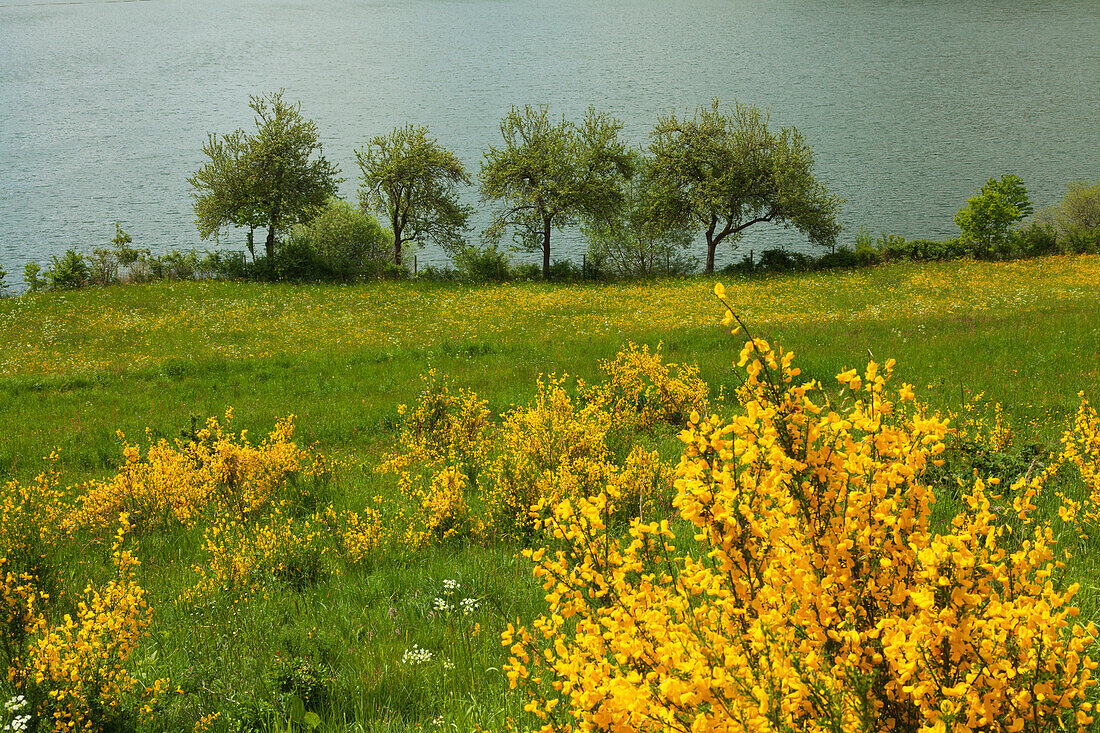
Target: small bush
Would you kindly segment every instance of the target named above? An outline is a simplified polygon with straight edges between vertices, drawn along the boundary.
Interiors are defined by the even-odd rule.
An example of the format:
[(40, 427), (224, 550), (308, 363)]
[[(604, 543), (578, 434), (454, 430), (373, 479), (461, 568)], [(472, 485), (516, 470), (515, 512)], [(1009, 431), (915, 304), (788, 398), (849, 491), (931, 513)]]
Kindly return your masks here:
[(1056, 254), (1059, 250), (1056, 232), (1053, 228), (1033, 221), (1030, 225), (1016, 233), (1015, 240), (1015, 248), (1020, 256), (1032, 257)]
[(581, 280), (583, 276), (583, 272), (575, 264), (568, 260), (556, 260), (551, 265), (548, 271), (548, 279), (558, 281), (574, 281)]
[(70, 249), (59, 259), (55, 256), (51, 257), (51, 264), (43, 273), (50, 289), (54, 290), (63, 289), (73, 289), (83, 287), (88, 284), (90, 274), (87, 262), (83, 254), (74, 249)]
[(523, 263), (515, 266), (512, 270), (513, 277), (520, 280), (531, 281), (541, 279), (541, 269), (537, 264), (531, 263)]
[(776, 247), (762, 252), (756, 269), (769, 272), (779, 272), (802, 271), (809, 269), (812, 260), (802, 253), (790, 252)]
[(430, 282), (451, 282), (459, 280), (462, 277), (460, 271), (450, 267), (445, 266), (440, 268), (430, 265), (420, 268), (417, 279)]
[(301, 282), (333, 279), (333, 275), (320, 256), (311, 242), (309, 237), (302, 232), (296, 231), (279, 247), (274, 268), (274, 276), (276, 280)]
[[(339, 198), (331, 198), (322, 211), (307, 224), (296, 228), (283, 248), (283, 256), (292, 254), (292, 262), (285, 267), (299, 273), (294, 279), (335, 279), (347, 282), (361, 280), (379, 273), (381, 265), (393, 248), (392, 235), (384, 229), (373, 216)], [(312, 250), (312, 257), (305, 253), (306, 248)]]
[(502, 281), (510, 278), (508, 255), (493, 244), (482, 248), (471, 245), (460, 251), (455, 258), (455, 264), (458, 271), (464, 279), (475, 282)]
[(856, 267), (860, 264), (854, 249), (847, 246), (842, 246), (835, 251), (827, 254), (818, 259), (816, 266), (821, 269), (844, 268), (852, 268)]
[(46, 281), (40, 276), (41, 268), (36, 262), (31, 261), (26, 263), (24, 270), (24, 280), (31, 292), (36, 292), (40, 290), (46, 285)]

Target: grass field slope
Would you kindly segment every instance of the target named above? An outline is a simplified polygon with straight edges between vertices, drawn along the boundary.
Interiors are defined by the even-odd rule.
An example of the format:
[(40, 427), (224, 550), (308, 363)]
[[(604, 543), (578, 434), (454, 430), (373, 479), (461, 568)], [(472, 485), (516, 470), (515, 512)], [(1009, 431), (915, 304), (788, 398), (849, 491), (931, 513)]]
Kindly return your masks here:
[(0, 300), (0, 584), (0, 730), (466, 730), (489, 729), (963, 731), (1093, 729), (1095, 629), (1100, 617), (1100, 419), (1100, 256), (1067, 256), (998, 263), (963, 261), (798, 274), (604, 283), (468, 285), (387, 281), (354, 286), (183, 282), (58, 291)]

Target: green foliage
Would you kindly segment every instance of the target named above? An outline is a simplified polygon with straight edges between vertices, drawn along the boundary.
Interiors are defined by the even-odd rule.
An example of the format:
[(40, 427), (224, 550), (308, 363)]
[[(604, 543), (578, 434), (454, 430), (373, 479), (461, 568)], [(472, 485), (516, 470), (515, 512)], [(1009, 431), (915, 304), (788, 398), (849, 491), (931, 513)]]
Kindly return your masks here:
[(707, 244), (706, 273), (713, 272), (716, 246), (727, 239), (734, 242), (748, 226), (763, 222), (773, 222), (795, 227), (817, 245), (830, 246), (841, 229), (836, 217), (843, 200), (831, 195), (813, 176), (814, 153), (795, 127), (785, 127), (776, 132), (769, 127), (769, 116), (754, 106), (735, 105), (734, 109), (724, 112), (716, 98), (710, 106), (700, 106), (691, 119), (678, 119), (675, 114), (660, 118), (651, 134), (653, 214), (667, 226), (681, 226), (704, 231)]
[(504, 143), (500, 148), (491, 146), (484, 157), (479, 175), (482, 200), (499, 204), (485, 235), (487, 242), (499, 242), (506, 230), (513, 229), (513, 240), (520, 249), (543, 252), (543, 277), (550, 277), (551, 232), (583, 219), (608, 217), (624, 203), (623, 182), (633, 175), (633, 161), (619, 135), (623, 124), (613, 118), (590, 107), (579, 127), (562, 118), (557, 124), (550, 122), (547, 107), (526, 107), (522, 111), (514, 107), (499, 125)]
[(1062, 204), (1064, 211), (1072, 226), (1093, 231), (1100, 230), (1100, 179), (1093, 182), (1079, 181), (1069, 184), (1069, 190)]
[(589, 242), (589, 258), (598, 264), (605, 261), (622, 276), (647, 277), (669, 270), (672, 257), (679, 263), (682, 259), (681, 252), (691, 244), (693, 237), (692, 229), (684, 223), (663, 221), (654, 216), (653, 175), (653, 160), (635, 154), (631, 160), (636, 174), (622, 186), (623, 199), (620, 205), (602, 216), (589, 218), (583, 225), (583, 231)]
[(482, 248), (471, 245), (466, 247), (455, 256), (454, 261), (457, 269), (464, 279), (476, 282), (503, 281), (509, 279), (510, 275), (509, 259), (507, 254), (499, 249), (494, 243)]
[[(1038, 212), (1029, 230), (1041, 229), (1048, 230), (1056, 242), (1056, 249), (1050, 250), (1079, 254), (1100, 252), (1100, 179), (1094, 182), (1078, 181), (1069, 184), (1067, 193), (1061, 202)], [(1036, 232), (1030, 231), (1030, 236), (1035, 236)]]
[(979, 258), (988, 258), (995, 253), (1005, 255), (1011, 245), (1009, 234), (1012, 225), (1023, 220), (1032, 213), (1033, 208), (1021, 179), (1014, 175), (1007, 174), (998, 179), (992, 178), (968, 200), (966, 205), (955, 216), (955, 222), (963, 232), (963, 239), (972, 255)]
[(309, 250), (312, 264), (309, 268), (300, 270), (300, 275), (289, 279), (335, 279), (347, 282), (359, 280), (378, 273), (392, 243), (392, 239), (373, 216), (341, 199), (334, 197), (328, 201), (325, 207), (307, 224), (297, 226), (277, 257), (283, 261), (295, 258), (301, 260), (307, 257), (305, 250)]
[(40, 276), (41, 268), (35, 261), (28, 261), (24, 268), (24, 280), (31, 292), (36, 292), (42, 289), (46, 283), (44, 279)]
[(307, 220), (336, 193), (338, 168), (324, 158), (316, 123), (301, 116), (300, 105), (286, 102), (281, 91), (263, 97), (253, 96), (249, 105), (255, 112), (256, 133), (249, 135), (240, 129), (219, 138), (211, 134), (202, 150), (210, 160), (189, 178), (200, 235), (204, 239), (218, 235), (228, 227), (267, 228), (265, 250), (269, 268), (274, 262), (276, 233)]
[(7, 276), (7, 272), (1, 264), (0, 267), (0, 297), (3, 297), (9, 287), (8, 283), (6, 281)]
[(424, 243), (431, 241), (453, 256), (465, 246), (465, 234), (471, 209), (458, 202), (458, 186), (471, 184), (465, 168), (455, 155), (429, 136), (428, 127), (407, 125), (395, 129), (385, 136), (374, 137), (365, 150), (355, 152), (362, 175), (360, 193), (362, 208), (383, 212), (390, 222), (393, 238), (393, 263), (398, 266), (403, 265), (402, 248), (406, 242)]
[(90, 271), (85, 256), (76, 250), (70, 247), (60, 259), (56, 256), (51, 257), (50, 265), (43, 273), (46, 281), (51, 290), (82, 288), (89, 283)]

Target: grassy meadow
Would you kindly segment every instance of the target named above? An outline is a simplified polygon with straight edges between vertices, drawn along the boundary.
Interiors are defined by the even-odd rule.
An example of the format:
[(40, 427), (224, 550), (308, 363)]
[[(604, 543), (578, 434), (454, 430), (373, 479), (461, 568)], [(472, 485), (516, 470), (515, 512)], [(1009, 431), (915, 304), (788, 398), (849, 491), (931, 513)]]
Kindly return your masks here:
[[(509, 622), (529, 623), (545, 607), (529, 561), (520, 555), (524, 534), (479, 530), (472, 503), (466, 534), (441, 520), (424, 525), (432, 541), (410, 541), (402, 529), (412, 511), (435, 500), (418, 477), (376, 470), (403, 447), (403, 433), (430, 371), (459, 390), (477, 393), (490, 423), (538, 397), (540, 375), (565, 375), (578, 410), (581, 399), (573, 380), (595, 385), (608, 378), (599, 366), (631, 342), (658, 349), (666, 362), (697, 365), (715, 412), (734, 413), (740, 378), (733, 366), (744, 340), (719, 324), (725, 309), (714, 297), (715, 282), (724, 282), (727, 300), (756, 335), (792, 351), (802, 374), (838, 394), (836, 374), (895, 358), (894, 381), (912, 384), (918, 401), (988, 433), (998, 416), (1012, 429), (996, 447), (952, 458), (953, 475), (1022, 476), (1054, 450), (1084, 397), (1100, 403), (1100, 256), (1063, 256), (1003, 263), (963, 261), (801, 274), (558, 285), (538, 282), (472, 286), (389, 281), (351, 287), (227, 282), (154, 283), (35, 294), (0, 301), (0, 479), (29, 487), (43, 471), (55, 470), (63, 538), (47, 544), (51, 624), (79, 608), (86, 585), (100, 587), (124, 571), (151, 611), (147, 629), (124, 649), (132, 685), (116, 695), (133, 713), (103, 712), (104, 730), (472, 730), (531, 725), (524, 698), (508, 687), (500, 635)], [(267, 484), (237, 524), (200, 507), (195, 517), (144, 514), (116, 540), (120, 502), (77, 512), (78, 497), (100, 491), (119, 474), (127, 444), (146, 462), (150, 444), (194, 438), (212, 416), (228, 434), (225, 444), (257, 446), (294, 414), (294, 455), (239, 453), (241, 465), (278, 459), (287, 481)], [(622, 463), (632, 443), (657, 451), (667, 480), (682, 447), (674, 424), (637, 432), (608, 428), (609, 461)], [(1100, 573), (1093, 534), (1068, 563), (1083, 618), (1100, 622)], [(945, 522), (959, 497), (946, 478), (937, 516)], [(252, 516), (268, 535), (240, 534)], [(0, 679), (0, 699), (16, 695), (16, 683)], [(256, 562), (233, 570), (233, 548)], [(375, 521), (354, 548), (355, 523)], [(280, 546), (293, 556), (263, 567)], [(658, 503), (651, 511), (672, 519), (672, 507)], [(127, 547), (141, 565), (127, 566)]]

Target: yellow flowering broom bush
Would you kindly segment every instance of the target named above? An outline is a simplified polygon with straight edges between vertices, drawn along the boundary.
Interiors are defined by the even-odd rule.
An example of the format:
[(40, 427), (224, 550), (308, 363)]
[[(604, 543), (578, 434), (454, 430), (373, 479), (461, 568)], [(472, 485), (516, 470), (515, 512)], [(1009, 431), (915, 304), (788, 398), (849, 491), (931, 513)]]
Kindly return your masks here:
[(428, 374), (421, 376), (423, 387), (417, 401), (410, 410), (407, 405), (400, 405), (398, 411), (404, 420), (398, 443), (399, 449), (389, 454), (379, 467), (379, 472), (401, 473), (424, 467), (437, 468), (443, 465), (453, 465), (465, 475), (474, 475), (481, 466), (489, 449), (489, 411), (484, 400), (479, 399), (475, 393), (465, 390), (453, 391), (451, 383), (431, 369)]
[(1073, 464), (1078, 470), (1086, 489), (1087, 497), (1082, 504), (1063, 498), (1065, 514), (1079, 524), (1082, 530), (1095, 530), (1100, 524), (1100, 415), (1081, 394), (1081, 403), (1075, 416), (1072, 427), (1064, 431), (1061, 441), (1062, 449), (1056, 465)]
[(26, 622), (23, 652), (9, 660), (7, 678), (34, 704), (33, 715), (41, 730), (68, 731), (101, 731), (122, 729), (150, 713), (155, 699), (169, 687), (165, 680), (157, 680), (148, 688), (135, 678), (126, 665), (150, 623), (152, 614), (145, 600), (145, 590), (135, 581), (134, 570), (140, 563), (124, 545), (130, 526), (124, 513), (111, 551), (116, 577), (101, 588), (86, 587), (75, 616), (66, 613), (59, 623), (53, 623), (32, 595), (28, 597), (23, 617)]
[(929, 524), (934, 495), (921, 476), (943, 451), (948, 424), (915, 404), (911, 386), (889, 389), (892, 362), (840, 373), (841, 397), (831, 402), (816, 381), (799, 382), (791, 353), (751, 338), (736, 363), (745, 372), (743, 412), (727, 420), (695, 414), (681, 436), (686, 448), (676, 469), (675, 506), (691, 540), (679, 541), (668, 521), (633, 522), (625, 539), (609, 531), (607, 507), (615, 492), (599, 491), (559, 502), (542, 522), (548, 546), (527, 552), (546, 591), (547, 611), (528, 628), (510, 626), (501, 638), (510, 651), (506, 675), (530, 695), (527, 709), (544, 720), (544, 731), (869, 731), (940, 732), (1090, 730), (1094, 630), (1074, 623), (1076, 585), (1063, 586), (1052, 527), (1031, 519), (1038, 485), (1013, 487), (1009, 523), (990, 506), (998, 488), (975, 481), (948, 530), (937, 532)]
[(397, 474), (398, 494), (406, 499), (397, 516), (406, 546), (420, 547), (470, 536), (487, 542), (500, 537), (528, 537), (536, 520), (531, 507), (548, 507), (566, 498), (587, 495), (611, 486), (617, 494), (611, 512), (620, 518), (642, 515), (670, 502), (671, 468), (661, 462), (656, 452), (634, 445), (624, 459), (617, 457), (608, 445), (609, 432), (618, 427), (651, 427), (659, 420), (675, 420), (679, 410), (705, 404), (706, 386), (692, 369), (664, 364), (657, 355), (631, 344), (605, 367), (611, 381), (588, 388), (581, 384), (576, 397), (569, 388), (567, 376), (540, 378), (537, 393), (530, 403), (513, 408), (496, 423), (491, 420), (485, 402), (471, 391), (457, 391), (432, 370), (424, 379), (424, 387), (416, 405), (399, 409), (404, 418), (398, 450), (384, 457), (378, 472)]
[[(90, 482), (80, 501), (80, 507), (66, 520), (73, 527), (109, 525), (120, 512), (129, 513), (135, 526), (142, 528), (161, 527), (176, 523), (191, 528), (210, 506), (244, 516), (263, 508), (298, 474), (312, 475), (325, 468), (309, 452), (299, 448), (293, 440), (293, 415), (278, 421), (273, 431), (258, 446), (250, 444), (244, 431), (238, 434), (228, 431), (216, 417), (208, 418), (204, 427), (195, 431), (191, 439), (171, 442), (162, 439), (150, 445), (143, 456), (139, 446), (124, 444), (122, 465), (116, 475), (105, 480)], [(232, 421), (232, 409), (224, 416), (227, 424)]]
[(660, 345), (651, 353), (648, 346), (629, 343), (611, 360), (600, 360), (600, 368), (608, 376), (605, 381), (593, 387), (591, 399), (610, 413), (616, 426), (630, 430), (650, 430), (659, 422), (681, 427), (693, 411), (706, 412), (710, 386), (700, 377), (697, 365), (666, 363), (661, 358)]

